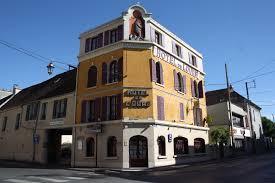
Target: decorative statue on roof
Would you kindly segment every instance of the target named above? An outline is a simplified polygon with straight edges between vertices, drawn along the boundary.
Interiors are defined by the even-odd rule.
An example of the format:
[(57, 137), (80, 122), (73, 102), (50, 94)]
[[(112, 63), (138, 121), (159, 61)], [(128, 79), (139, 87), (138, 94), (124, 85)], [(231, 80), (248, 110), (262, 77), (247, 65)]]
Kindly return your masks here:
[(138, 10), (136, 10), (133, 12), (133, 16), (130, 21), (130, 29), (131, 27), (129, 39), (134, 40), (144, 40), (145, 30), (144, 21), (141, 14)]

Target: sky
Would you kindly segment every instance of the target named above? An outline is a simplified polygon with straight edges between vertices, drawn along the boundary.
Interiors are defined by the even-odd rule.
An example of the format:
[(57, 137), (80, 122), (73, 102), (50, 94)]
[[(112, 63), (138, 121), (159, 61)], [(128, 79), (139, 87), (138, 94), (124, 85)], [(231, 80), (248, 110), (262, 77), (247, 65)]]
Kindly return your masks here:
[[(275, 104), (275, 98), (274, 94), (275, 88), (275, 71), (275, 57), (274, 53), (275, 43), (275, 1), (269, 0), (222, 0), (187, 0), (141, 0), (137, 1), (129, 0), (80, 0), (76, 1), (70, 0), (49, 0), (45, 1), (31, 0), (24, 1), (20, 0), (2, 0), (0, 7), (0, 40), (7, 41), (19, 47), (26, 49), (50, 59), (56, 60), (70, 64), (77, 65), (77, 57), (79, 49), (79, 38), (80, 33), (117, 17), (130, 6), (138, 2), (146, 8), (148, 12), (152, 13), (153, 18), (177, 35), (194, 48), (203, 54), (204, 69), (206, 73), (206, 90), (225, 88), (225, 77), (224, 64), (227, 62), (229, 79), (236, 91), (245, 96), (245, 82), (255, 79), (257, 88), (249, 88), (251, 99), (262, 108), (262, 115), (271, 118)], [(0, 44), (0, 88), (11, 89), (14, 83), (23, 88), (38, 83), (64, 71), (64, 69), (55, 68), (53, 76), (49, 76), (46, 69), (47, 62), (37, 60)], [(255, 76), (265, 74), (259, 77), (248, 79), (241, 82), (235, 82), (251, 76)], [(58, 65), (66, 69), (66, 65)]]

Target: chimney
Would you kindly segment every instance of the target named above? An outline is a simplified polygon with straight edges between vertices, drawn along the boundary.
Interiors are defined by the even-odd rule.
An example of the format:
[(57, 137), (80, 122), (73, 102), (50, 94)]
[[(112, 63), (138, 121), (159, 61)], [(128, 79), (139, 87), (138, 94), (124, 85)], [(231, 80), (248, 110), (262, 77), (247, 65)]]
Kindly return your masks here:
[(13, 95), (14, 95), (21, 91), (21, 90), (16, 83), (15, 85), (14, 83), (13, 88)]

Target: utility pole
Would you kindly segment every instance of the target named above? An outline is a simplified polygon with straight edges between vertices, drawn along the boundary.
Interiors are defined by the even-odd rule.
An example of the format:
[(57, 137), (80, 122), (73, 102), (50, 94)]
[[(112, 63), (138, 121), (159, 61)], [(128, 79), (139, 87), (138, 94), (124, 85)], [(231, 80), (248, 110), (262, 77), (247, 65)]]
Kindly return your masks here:
[[(251, 104), (249, 94), (249, 89), (248, 84), (252, 82), (247, 82), (245, 83), (246, 87), (247, 99), (248, 103), (247, 106), (248, 104), (248, 109), (249, 119), (251, 128), (252, 144), (252, 149), (254, 154), (256, 152), (255, 143), (255, 135), (253, 126), (252, 122), (251, 107), (250, 102)], [(253, 80), (254, 85), (254, 89), (256, 87), (255, 80)]]
[(229, 83), (228, 74), (227, 68), (227, 64), (225, 62), (225, 70), (226, 76), (227, 90), (228, 100), (229, 116), (229, 122), (230, 136), (231, 136), (230, 140), (230, 144), (233, 148), (233, 150), (235, 146), (234, 145), (234, 140), (233, 127), (232, 116), (231, 101), (231, 91), (232, 87)]

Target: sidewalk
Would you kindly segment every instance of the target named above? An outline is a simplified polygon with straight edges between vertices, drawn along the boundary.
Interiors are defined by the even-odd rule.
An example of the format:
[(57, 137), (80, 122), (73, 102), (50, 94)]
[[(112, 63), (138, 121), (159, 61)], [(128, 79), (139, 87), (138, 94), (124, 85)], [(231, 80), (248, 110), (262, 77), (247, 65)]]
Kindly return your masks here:
[(80, 168), (76, 167), (72, 167), (61, 165), (47, 165), (36, 163), (28, 162), (24, 162), (8, 160), (0, 160), (0, 168), (26, 168), (57, 169), (64, 169), (76, 171), (92, 172), (99, 173), (118, 172), (116, 173), (123, 172), (145, 172), (162, 171), (166, 171), (179, 169), (188, 167), (193, 166), (197, 166), (211, 164), (225, 162), (234, 161), (239, 159), (252, 158), (256, 156), (263, 156), (275, 152), (273, 149), (271, 152), (260, 154), (244, 155), (233, 157), (229, 157), (222, 159), (212, 159), (204, 161), (199, 162), (195, 162), (184, 164), (171, 165), (158, 167), (148, 168), (138, 168), (140, 167), (134, 168), (121, 169), (117, 168), (94, 168), (86, 167)]

